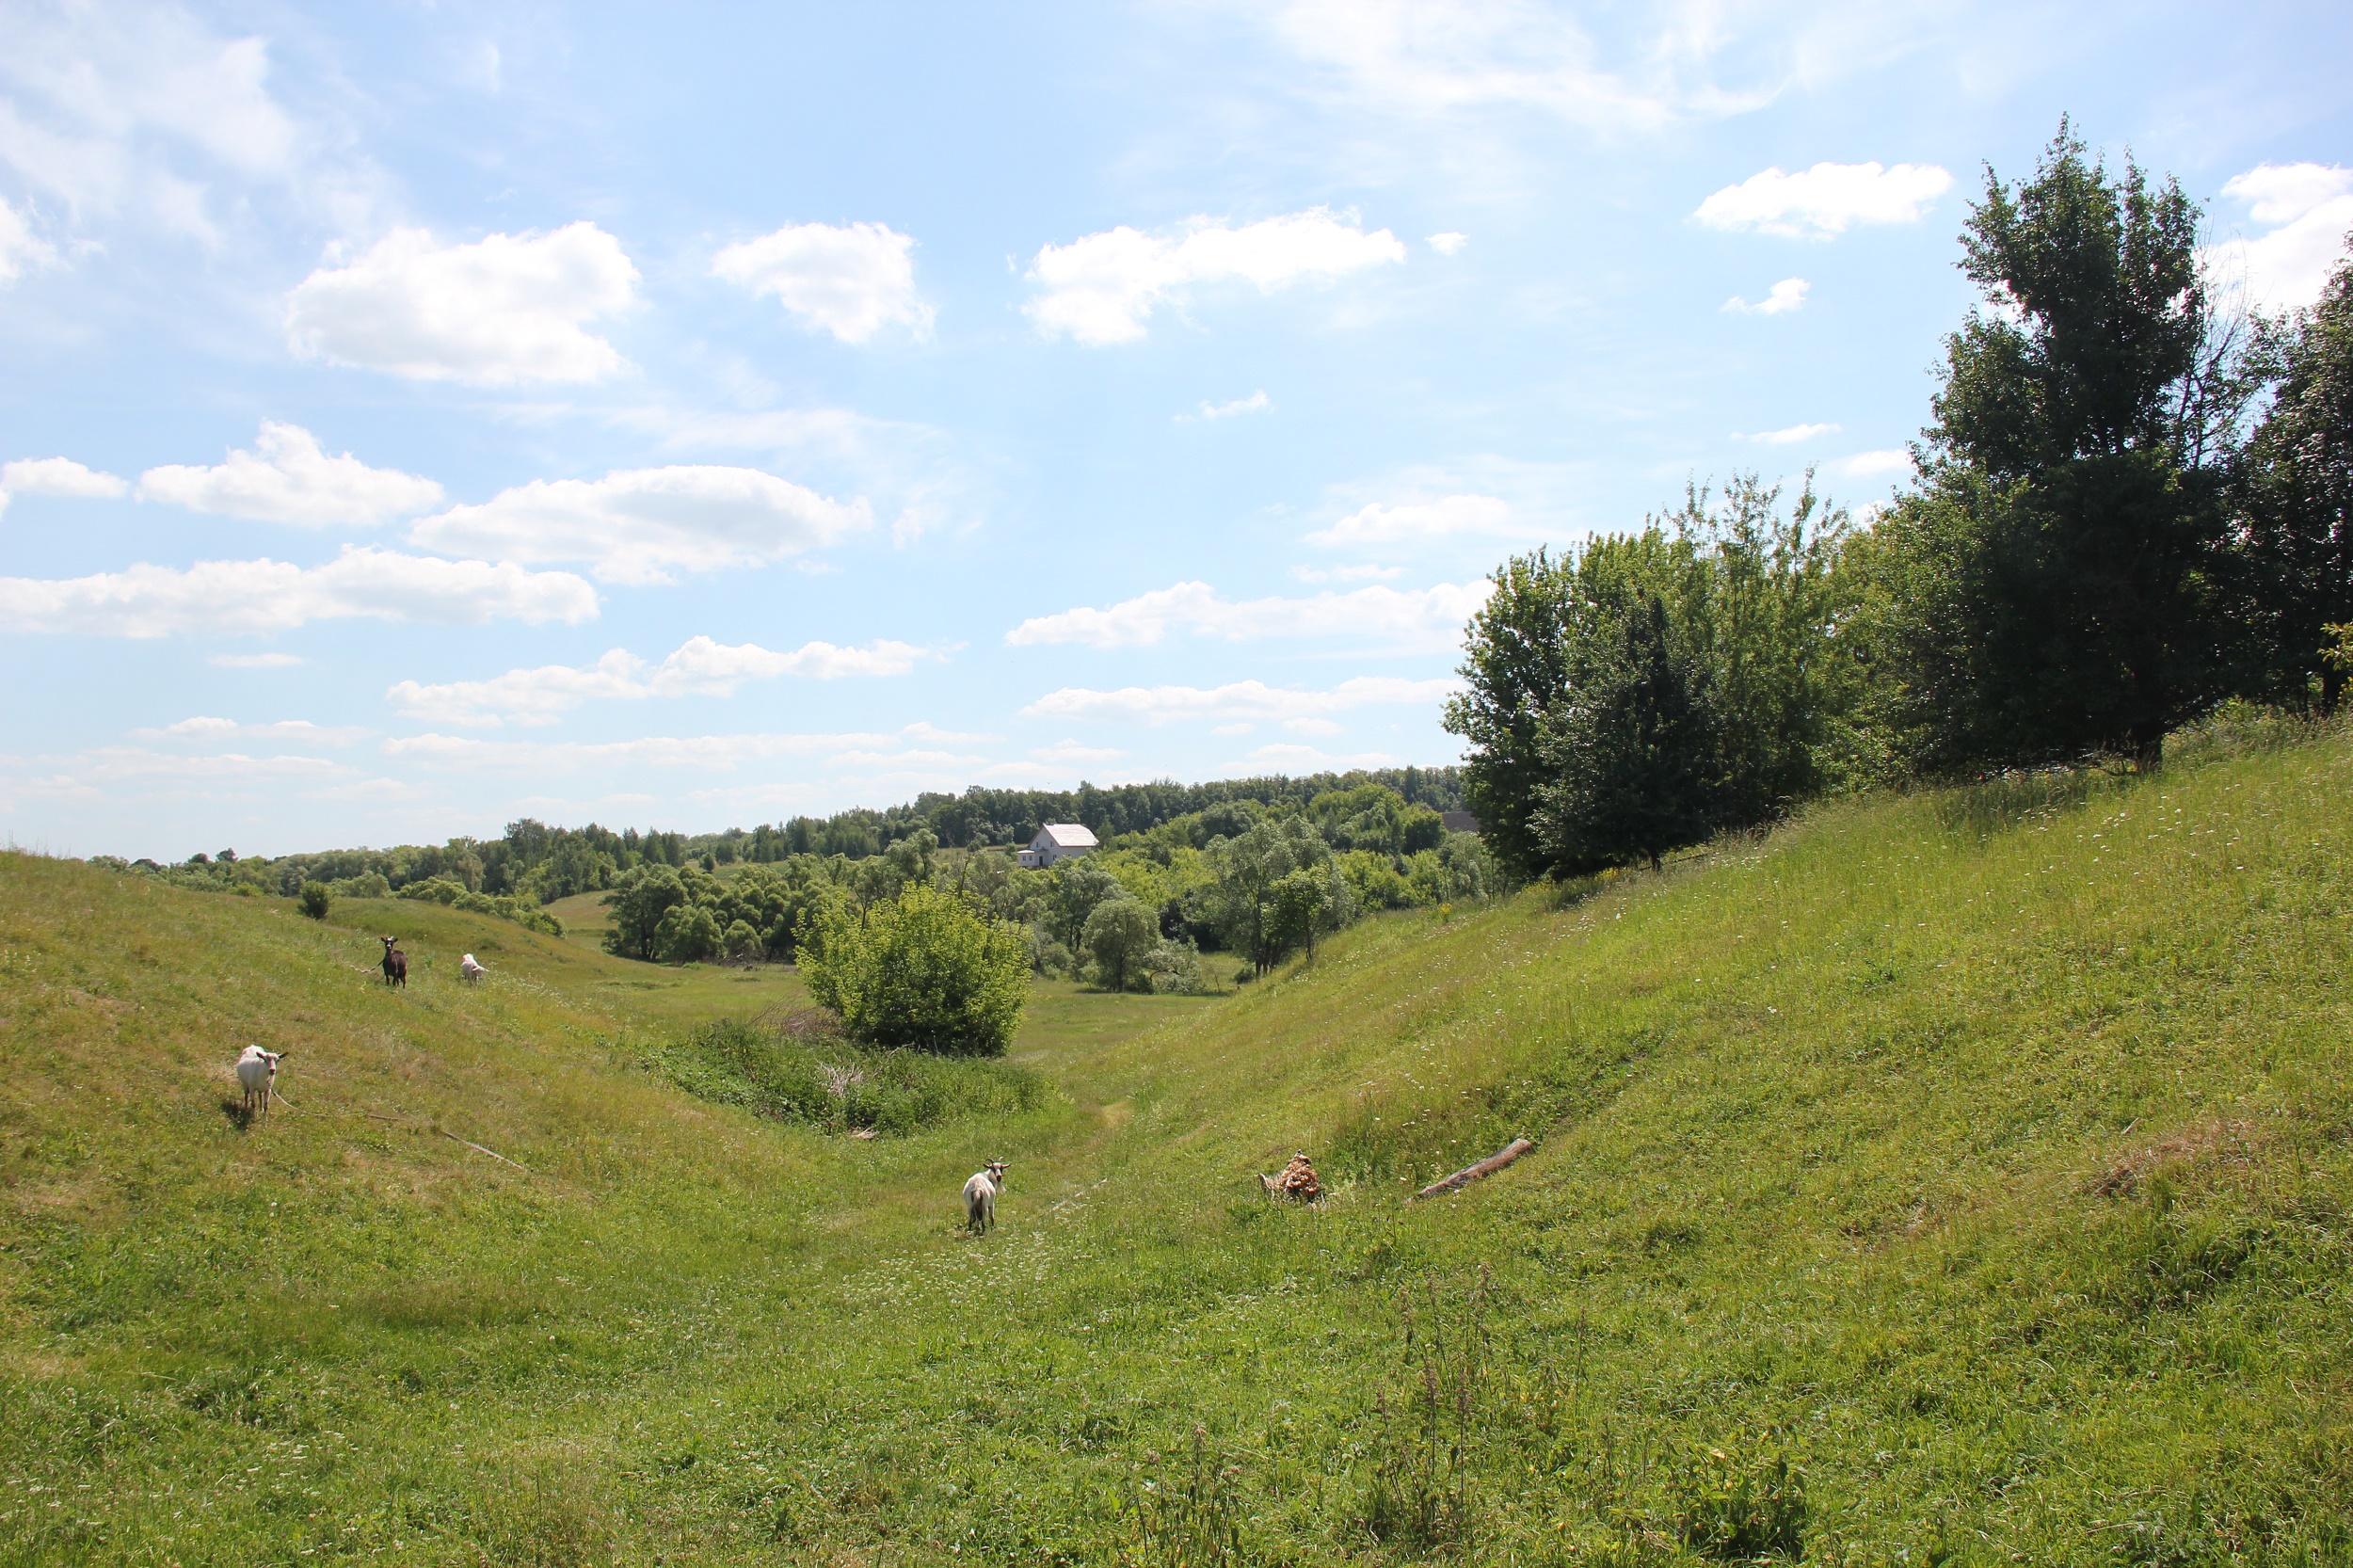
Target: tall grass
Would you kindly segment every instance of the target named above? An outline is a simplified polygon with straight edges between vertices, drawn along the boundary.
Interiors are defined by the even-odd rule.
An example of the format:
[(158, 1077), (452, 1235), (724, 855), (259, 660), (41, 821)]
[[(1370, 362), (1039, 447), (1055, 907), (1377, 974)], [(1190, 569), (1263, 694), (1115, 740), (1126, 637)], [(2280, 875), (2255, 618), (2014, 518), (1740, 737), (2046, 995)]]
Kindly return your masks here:
[(1043, 1109), (1056, 1098), (1048, 1080), (1031, 1068), (993, 1059), (939, 1056), (912, 1049), (880, 1049), (854, 1045), (826, 1024), (811, 1027), (813, 1013), (804, 1012), (771, 1024), (746, 1019), (716, 1019), (672, 1042), (648, 1047), (641, 1059), (646, 1068), (704, 1100), (744, 1108), (768, 1119), (801, 1123), (836, 1132), (853, 1131), (904, 1136), (956, 1119), (1013, 1116)]

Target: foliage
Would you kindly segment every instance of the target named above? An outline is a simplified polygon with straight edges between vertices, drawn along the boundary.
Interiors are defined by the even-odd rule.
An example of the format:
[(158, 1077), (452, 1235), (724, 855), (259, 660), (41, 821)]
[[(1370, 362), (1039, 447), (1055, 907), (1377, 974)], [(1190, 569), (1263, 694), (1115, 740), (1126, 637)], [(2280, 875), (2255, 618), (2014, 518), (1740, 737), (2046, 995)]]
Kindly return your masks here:
[(310, 919), (324, 921), (329, 912), (331, 901), (330, 891), (326, 885), (315, 881), (303, 883), (297, 899), (301, 912)]
[(1892, 586), (1888, 640), (1914, 753), (1927, 767), (1949, 770), (2120, 751), (2155, 767), (2166, 731), (2222, 694), (2229, 676), (2223, 612), (2229, 577), (2221, 483), (2234, 429), (2251, 389), (2236, 335), (2212, 310), (2197, 257), (2197, 209), (2173, 180), (2154, 189), (2136, 165), (2113, 181), (2064, 121), (2030, 181), (2013, 190), (1992, 173), (1965, 228), (1962, 269), (1989, 302), (1947, 341), (1947, 360), (1924, 447), (1925, 483), (1881, 523)]
[(2323, 648), (2353, 616), (2353, 259), (2341, 260), (2314, 309), (2297, 318), (2272, 325), (2260, 346), (2262, 369), (2278, 380), (2272, 401), (2246, 446), (2241, 487), (2249, 581), (2246, 602), (2258, 664), (2249, 683), (2258, 696), (2299, 703), (2316, 680), (2322, 711), (2334, 712), (2348, 672), (2343, 664), (2324, 657)]
[[(1720, 827), (1753, 825), (1817, 793), (1868, 784), (1888, 770), (1869, 715), (1869, 676), (1845, 629), (1858, 614), (1865, 584), (1847, 565), (1849, 520), (1805, 489), (1784, 519), (1778, 491), (1744, 475), (1718, 501), (1694, 488), (1679, 508), (1631, 535), (1599, 536), (1566, 557), (1542, 551), (1507, 562), (1465, 641), (1465, 692), (1448, 705), (1446, 726), (1470, 742), (1464, 789), (1496, 859), (1516, 875), (1569, 874), (1695, 841)], [(1676, 802), (1642, 818), (1636, 793), (1675, 778)]]
[(708, 1102), (739, 1106), (774, 1120), (803, 1123), (838, 1133), (861, 1129), (904, 1137), (965, 1117), (1017, 1115), (1046, 1108), (1055, 1099), (1049, 1082), (1032, 1069), (995, 1061), (858, 1047), (806, 1014), (780, 1020), (781, 1027), (728, 1018), (712, 1022), (675, 1041), (648, 1048), (640, 1060), (647, 1068)]
[(400, 888), (396, 896), (405, 900), (427, 901), (466, 911), (494, 916), (553, 936), (563, 936), (562, 920), (526, 898), (487, 894), (470, 890), (454, 879), (435, 877), (410, 882)]
[(813, 998), (838, 1015), (851, 1038), (864, 1044), (954, 1055), (1002, 1056), (1018, 1023), (1026, 998), (1027, 941), (1018, 927), (987, 918), (953, 893), (911, 886), (897, 899), (853, 914), (838, 906), (823, 907), (810, 917), (816, 939), (807, 942), (800, 968)]
[(1103, 985), (1113, 991), (1126, 991), (1138, 982), (1146, 982), (1145, 962), (1161, 936), (1155, 913), (1123, 891), (1100, 900), (1087, 916), (1082, 934), (1082, 945)]

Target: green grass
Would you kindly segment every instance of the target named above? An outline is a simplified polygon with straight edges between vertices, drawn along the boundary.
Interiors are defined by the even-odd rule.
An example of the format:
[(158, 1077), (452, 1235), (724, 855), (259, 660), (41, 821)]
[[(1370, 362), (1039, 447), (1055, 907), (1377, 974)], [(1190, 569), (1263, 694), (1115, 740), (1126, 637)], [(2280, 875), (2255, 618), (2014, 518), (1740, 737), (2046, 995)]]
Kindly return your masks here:
[[(695, 1098), (637, 1066), (648, 1047), (775, 1004), (726, 970), (661, 971), (438, 906), (346, 902), (319, 928), (277, 902), (208, 897), (24, 856), (0, 862), (0, 1560), (552, 1562), (1702, 1562), (1801, 1549), (1808, 1563), (2319, 1563), (2353, 1560), (2353, 1089), (2351, 744), (2328, 737), (2276, 747), (2201, 741), (2159, 779), (2049, 778), (1822, 807), (1781, 831), (1640, 874), (1458, 916), (1383, 919), (1330, 943), (1316, 965), (1222, 999), (1116, 997), (1042, 985), (1013, 1058), (1055, 1083), (1053, 1103), (866, 1144)], [(285, 1049), (291, 1111), (241, 1129), (226, 1065), (248, 1038)], [(1414, 1206), (1402, 1194), (1522, 1132), (1538, 1151), (1459, 1196)], [(1308, 1148), (1334, 1191), (1318, 1209), (1270, 1207), (1251, 1176)], [(995, 1236), (961, 1236), (955, 1187), (990, 1155), (1012, 1162)], [(417, 963), (405, 996), (373, 980), (374, 932), (400, 932)], [(484, 987), (458, 986), (454, 954), (469, 946), (494, 968)]]

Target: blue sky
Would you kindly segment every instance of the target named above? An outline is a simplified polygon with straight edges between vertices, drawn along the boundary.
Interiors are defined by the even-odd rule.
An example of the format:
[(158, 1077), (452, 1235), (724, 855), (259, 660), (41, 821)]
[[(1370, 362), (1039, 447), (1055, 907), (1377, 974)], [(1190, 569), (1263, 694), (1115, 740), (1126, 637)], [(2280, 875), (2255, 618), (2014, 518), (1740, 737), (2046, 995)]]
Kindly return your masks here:
[(2024, 174), (2065, 112), (2107, 154), (2177, 175), (2207, 209), (2218, 273), (2273, 309), (2308, 299), (2353, 217), (2353, 24), (2338, 7), (1209, 3), (1135, 6), (0, 6), (0, 836), (57, 854), (259, 853), (494, 833), (513, 816), (704, 830), (984, 783), (1048, 786), (1455, 760), (1437, 717), (1484, 574), (1508, 552), (1637, 524), (1695, 480), (1801, 474), (1857, 507), (1890, 494), (1927, 408), (1942, 338), (1971, 306), (1954, 238), (1985, 164)]

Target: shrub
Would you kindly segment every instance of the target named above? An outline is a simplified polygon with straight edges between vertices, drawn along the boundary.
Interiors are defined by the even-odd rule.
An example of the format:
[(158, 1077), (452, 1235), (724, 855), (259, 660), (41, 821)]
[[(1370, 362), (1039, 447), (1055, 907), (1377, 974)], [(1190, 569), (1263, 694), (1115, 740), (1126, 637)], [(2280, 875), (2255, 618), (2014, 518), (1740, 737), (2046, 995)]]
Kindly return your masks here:
[(813, 998), (838, 1015), (850, 1037), (865, 1044), (956, 1055), (1001, 1056), (1016, 1029), (1024, 1001), (1030, 956), (1027, 935), (1015, 925), (984, 918), (954, 893), (911, 886), (896, 900), (854, 915), (838, 909), (822, 913), (804, 941), (801, 969)]
[(642, 1058), (643, 1065), (701, 1099), (744, 1107), (772, 1119), (798, 1122), (836, 1131), (864, 1129), (902, 1136), (965, 1116), (1011, 1114), (1043, 1108), (1053, 1097), (1048, 1080), (1034, 1070), (1000, 1062), (937, 1056), (916, 1051), (865, 1049), (845, 1039), (823, 1014), (800, 1014), (771, 1027), (744, 1020), (724, 1020), (700, 1028), (682, 1041), (655, 1047)]
[(722, 944), (723, 931), (713, 911), (706, 904), (680, 904), (664, 913), (655, 929), (655, 956), (665, 964), (683, 964), (717, 955)]
[(1192, 995), (1210, 994), (1211, 986), (1201, 968), (1198, 951), (1191, 938), (1179, 941), (1160, 940), (1146, 956), (1143, 968), (1152, 991), (1159, 994)]
[(330, 889), (326, 884), (316, 881), (306, 881), (301, 886), (298, 896), (299, 907), (302, 914), (315, 920), (323, 921), (328, 916), (331, 901)]
[(1083, 943), (1096, 968), (1100, 983), (1112, 991), (1126, 991), (1135, 980), (1144, 979), (1144, 963), (1160, 939), (1159, 922), (1151, 910), (1123, 891), (1099, 901), (1089, 915), (1083, 928)]

